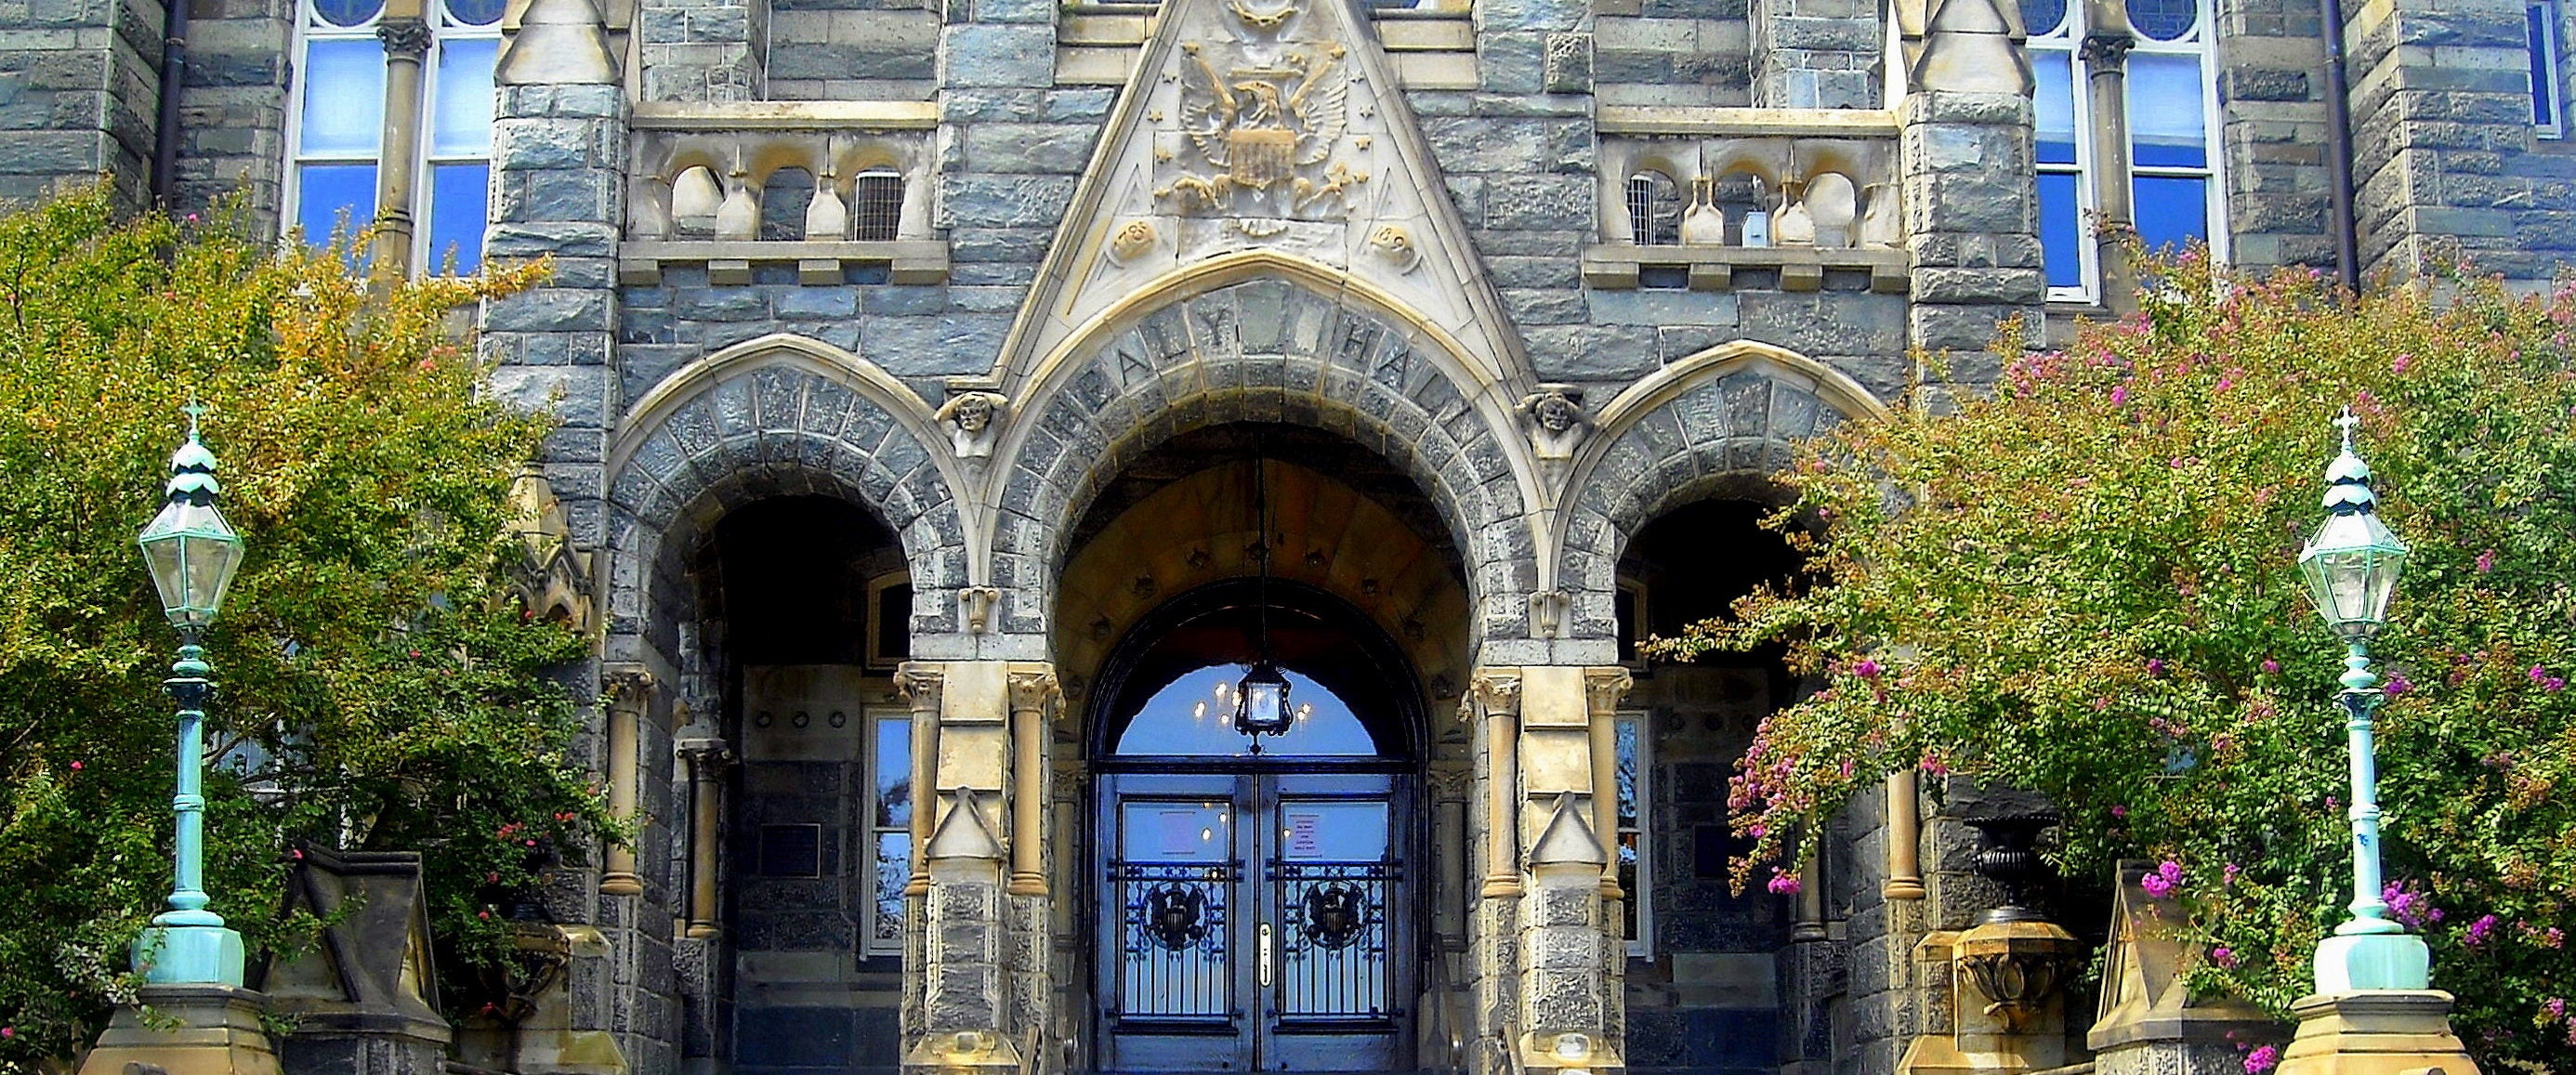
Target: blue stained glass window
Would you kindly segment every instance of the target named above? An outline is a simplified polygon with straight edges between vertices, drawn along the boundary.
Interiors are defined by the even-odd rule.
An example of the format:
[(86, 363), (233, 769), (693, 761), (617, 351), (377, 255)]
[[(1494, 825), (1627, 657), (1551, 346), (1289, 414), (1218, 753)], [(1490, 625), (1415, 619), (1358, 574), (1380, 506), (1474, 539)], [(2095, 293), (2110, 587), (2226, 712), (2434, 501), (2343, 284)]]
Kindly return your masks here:
[(2135, 225), (2141, 237), (2150, 249), (2208, 237), (2208, 178), (2193, 176), (2185, 177), (2140, 175), (2135, 177), (2133, 187)]
[(2202, 168), (2208, 166), (2205, 87), (2199, 56), (2137, 52), (2129, 56), (2127, 87), (2134, 165), (2141, 168), (2170, 167)]
[(2132, 25), (2139, 31), (2156, 40), (2169, 41), (2180, 39), (2190, 32), (2199, 20), (2198, 0), (2127, 0), (2127, 10)]
[(313, 9), (320, 18), (333, 25), (345, 27), (352, 27), (360, 25), (375, 17), (383, 9), (383, 0), (314, 0)]
[(440, 43), (430, 150), (432, 157), (481, 156), (489, 152), (494, 98), (493, 74), (499, 41), (492, 38), (461, 38)]
[(2034, 37), (2050, 34), (2064, 21), (2068, 8), (2068, 0), (2020, 0), (2020, 9), (2026, 33)]
[(306, 157), (375, 156), (382, 138), (385, 64), (383, 46), (372, 38), (316, 39), (307, 43), (299, 152)]
[(371, 162), (344, 164), (305, 164), (298, 170), (299, 196), (297, 219), (308, 243), (318, 246), (328, 241), (345, 216), (352, 231), (373, 221), (377, 183), (377, 165)]
[(506, 0), (447, 0), (446, 8), (451, 18), (460, 23), (479, 26), (490, 25), (497, 22), (503, 13)]
[(451, 250), (455, 258), (455, 272), (462, 275), (479, 272), (482, 240), (487, 219), (489, 167), (483, 162), (432, 166), (427, 261), (432, 270), (442, 269)]
[(2064, 51), (2034, 49), (2031, 55), (2037, 87), (2035, 92), (2037, 159), (2041, 164), (2072, 164), (2076, 162), (2076, 130), (2072, 54)]
[(2043, 173), (2038, 176), (2039, 226), (2048, 286), (2070, 288), (2083, 286), (2079, 188), (2081, 176), (2075, 173)]

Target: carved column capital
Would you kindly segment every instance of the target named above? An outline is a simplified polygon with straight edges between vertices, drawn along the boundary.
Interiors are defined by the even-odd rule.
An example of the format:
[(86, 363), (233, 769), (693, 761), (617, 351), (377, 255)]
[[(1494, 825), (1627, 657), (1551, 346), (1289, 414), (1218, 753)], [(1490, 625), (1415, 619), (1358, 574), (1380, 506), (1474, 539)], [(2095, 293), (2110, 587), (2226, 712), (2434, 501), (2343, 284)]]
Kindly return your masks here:
[(392, 17), (381, 20), (376, 30), (376, 35), (384, 47), (389, 57), (418, 61), (424, 56), (432, 40), (431, 31), (423, 19), (415, 17)]
[(1592, 668), (1585, 670), (1584, 679), (1588, 709), (1592, 719), (1599, 720), (1612, 715), (1633, 685), (1633, 675), (1628, 668), (1614, 666)]
[(940, 706), (945, 677), (944, 666), (936, 663), (905, 662), (898, 667), (894, 677), (897, 688), (910, 702), (914, 712), (936, 712)]
[(1014, 713), (1025, 712), (1042, 712), (1062, 696), (1061, 685), (1055, 672), (1050, 668), (1015, 668), (1008, 673), (1009, 703)]
[(2086, 35), (2079, 48), (2079, 57), (2089, 65), (2117, 65), (2123, 63), (2136, 44), (2135, 38), (2126, 32), (2098, 32)]
[(602, 670), (601, 694), (609, 708), (631, 712), (640, 712), (647, 706), (658, 683), (653, 673), (639, 665), (610, 665)]
[(1481, 669), (1473, 673), (1466, 696), (1476, 707), (1489, 714), (1518, 715), (1521, 701), (1521, 677), (1517, 671)]
[(736, 760), (734, 753), (724, 740), (715, 738), (691, 738), (679, 740), (675, 746), (675, 752), (690, 766), (692, 781), (710, 782), (719, 778)]

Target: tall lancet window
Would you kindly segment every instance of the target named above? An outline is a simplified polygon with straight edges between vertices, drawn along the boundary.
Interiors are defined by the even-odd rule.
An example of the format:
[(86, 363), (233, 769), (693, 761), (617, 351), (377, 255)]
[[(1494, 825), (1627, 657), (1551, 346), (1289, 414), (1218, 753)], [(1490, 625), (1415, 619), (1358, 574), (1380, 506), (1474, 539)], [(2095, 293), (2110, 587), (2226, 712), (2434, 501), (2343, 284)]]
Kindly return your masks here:
[[(414, 270), (462, 272), (478, 271), (487, 212), (494, 68), (504, 0), (431, 0), (422, 20), (387, 17), (384, 0), (306, 0), (300, 5), (285, 201), (286, 216), (309, 243), (322, 244), (341, 227), (364, 228), (386, 208), (379, 203), (388, 171), (410, 178)], [(418, 99), (388, 100), (388, 53), (420, 62)], [(416, 124), (416, 154), (388, 160), (389, 147), (404, 144), (389, 136), (388, 121)]]
[[(2126, 0), (2127, 17), (2135, 36), (2121, 49), (2119, 29), (2088, 26), (2083, 0), (2021, 0), (2036, 85), (2036, 159), (2039, 226), (2051, 301), (2095, 301), (2101, 272), (2093, 220), (2108, 192), (2127, 185), (2135, 228), (2151, 249), (2203, 240), (2222, 258), (2227, 244), (2215, 135), (2219, 127), (2215, 88), (2214, 15), (2209, 0)], [(2123, 115), (2098, 115), (2087, 74), (2094, 63), (2123, 64), (2126, 105)], [(2107, 174), (2096, 157), (2094, 135), (2104, 126), (2129, 149), (2130, 165), (2126, 175)]]

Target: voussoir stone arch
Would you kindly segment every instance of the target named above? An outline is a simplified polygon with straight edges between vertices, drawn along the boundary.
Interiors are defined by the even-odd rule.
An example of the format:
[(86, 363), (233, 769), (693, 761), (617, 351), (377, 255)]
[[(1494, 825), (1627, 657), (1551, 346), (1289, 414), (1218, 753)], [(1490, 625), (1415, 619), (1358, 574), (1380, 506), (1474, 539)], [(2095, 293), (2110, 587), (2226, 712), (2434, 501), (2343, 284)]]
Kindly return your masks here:
[(1405, 314), (1331, 282), (1283, 272), (1249, 274), (1170, 292), (1159, 305), (1145, 303), (1100, 326), (1050, 361), (1023, 389), (1028, 399), (1000, 456), (991, 578), (1001, 592), (1003, 629), (1014, 634), (1046, 634), (1057, 574), (1070, 557), (1069, 535), (1100, 490), (1146, 451), (1192, 430), (1239, 422), (1301, 425), (1341, 435), (1377, 453), (1413, 480), (1443, 519), (1467, 571), (1476, 638), (1528, 638), (1528, 596), (1537, 581), (1534, 472), (1510, 422), (1506, 387), (1474, 377), (1444, 336)]
[(913, 578), (915, 634), (957, 632), (958, 589), (966, 583), (967, 525), (956, 499), (958, 467), (946, 443), (934, 436), (931, 410), (903, 384), (872, 364), (827, 343), (787, 334), (734, 344), (674, 373), (643, 396), (620, 423), (606, 456), (614, 630), (631, 633), (671, 617), (646, 615), (657, 577), (675, 578), (697, 540), (729, 509), (770, 495), (836, 496), (867, 508), (897, 536)]
[(1565, 509), (1558, 520), (1555, 586), (1569, 598), (1569, 636), (1581, 639), (1615, 639), (1616, 566), (1630, 539), (1663, 512), (1718, 488), (1756, 488), (1790, 463), (1792, 443), (1848, 420), (1884, 417), (1888, 409), (1854, 379), (1822, 363), (1776, 346), (1740, 340), (1695, 353), (1634, 384), (1603, 408), (1595, 436), (1575, 462)]

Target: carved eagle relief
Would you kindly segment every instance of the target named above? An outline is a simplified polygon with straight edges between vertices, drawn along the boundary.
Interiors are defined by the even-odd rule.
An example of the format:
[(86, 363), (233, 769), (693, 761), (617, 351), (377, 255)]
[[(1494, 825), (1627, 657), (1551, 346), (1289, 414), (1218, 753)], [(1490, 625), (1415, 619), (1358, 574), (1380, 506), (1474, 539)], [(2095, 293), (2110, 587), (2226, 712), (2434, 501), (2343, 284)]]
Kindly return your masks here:
[(1368, 178), (1338, 162), (1310, 175), (1328, 161), (1347, 127), (1348, 80), (1338, 69), (1346, 51), (1340, 44), (1320, 43), (1290, 46), (1275, 63), (1219, 67), (1207, 42), (1182, 43), (1180, 127), (1214, 172), (1206, 175), (1185, 174), (1156, 192), (1158, 198), (1181, 194), (1208, 210), (1224, 208), (1238, 189), (1274, 196), (1283, 183), (1291, 209), (1300, 209)]

